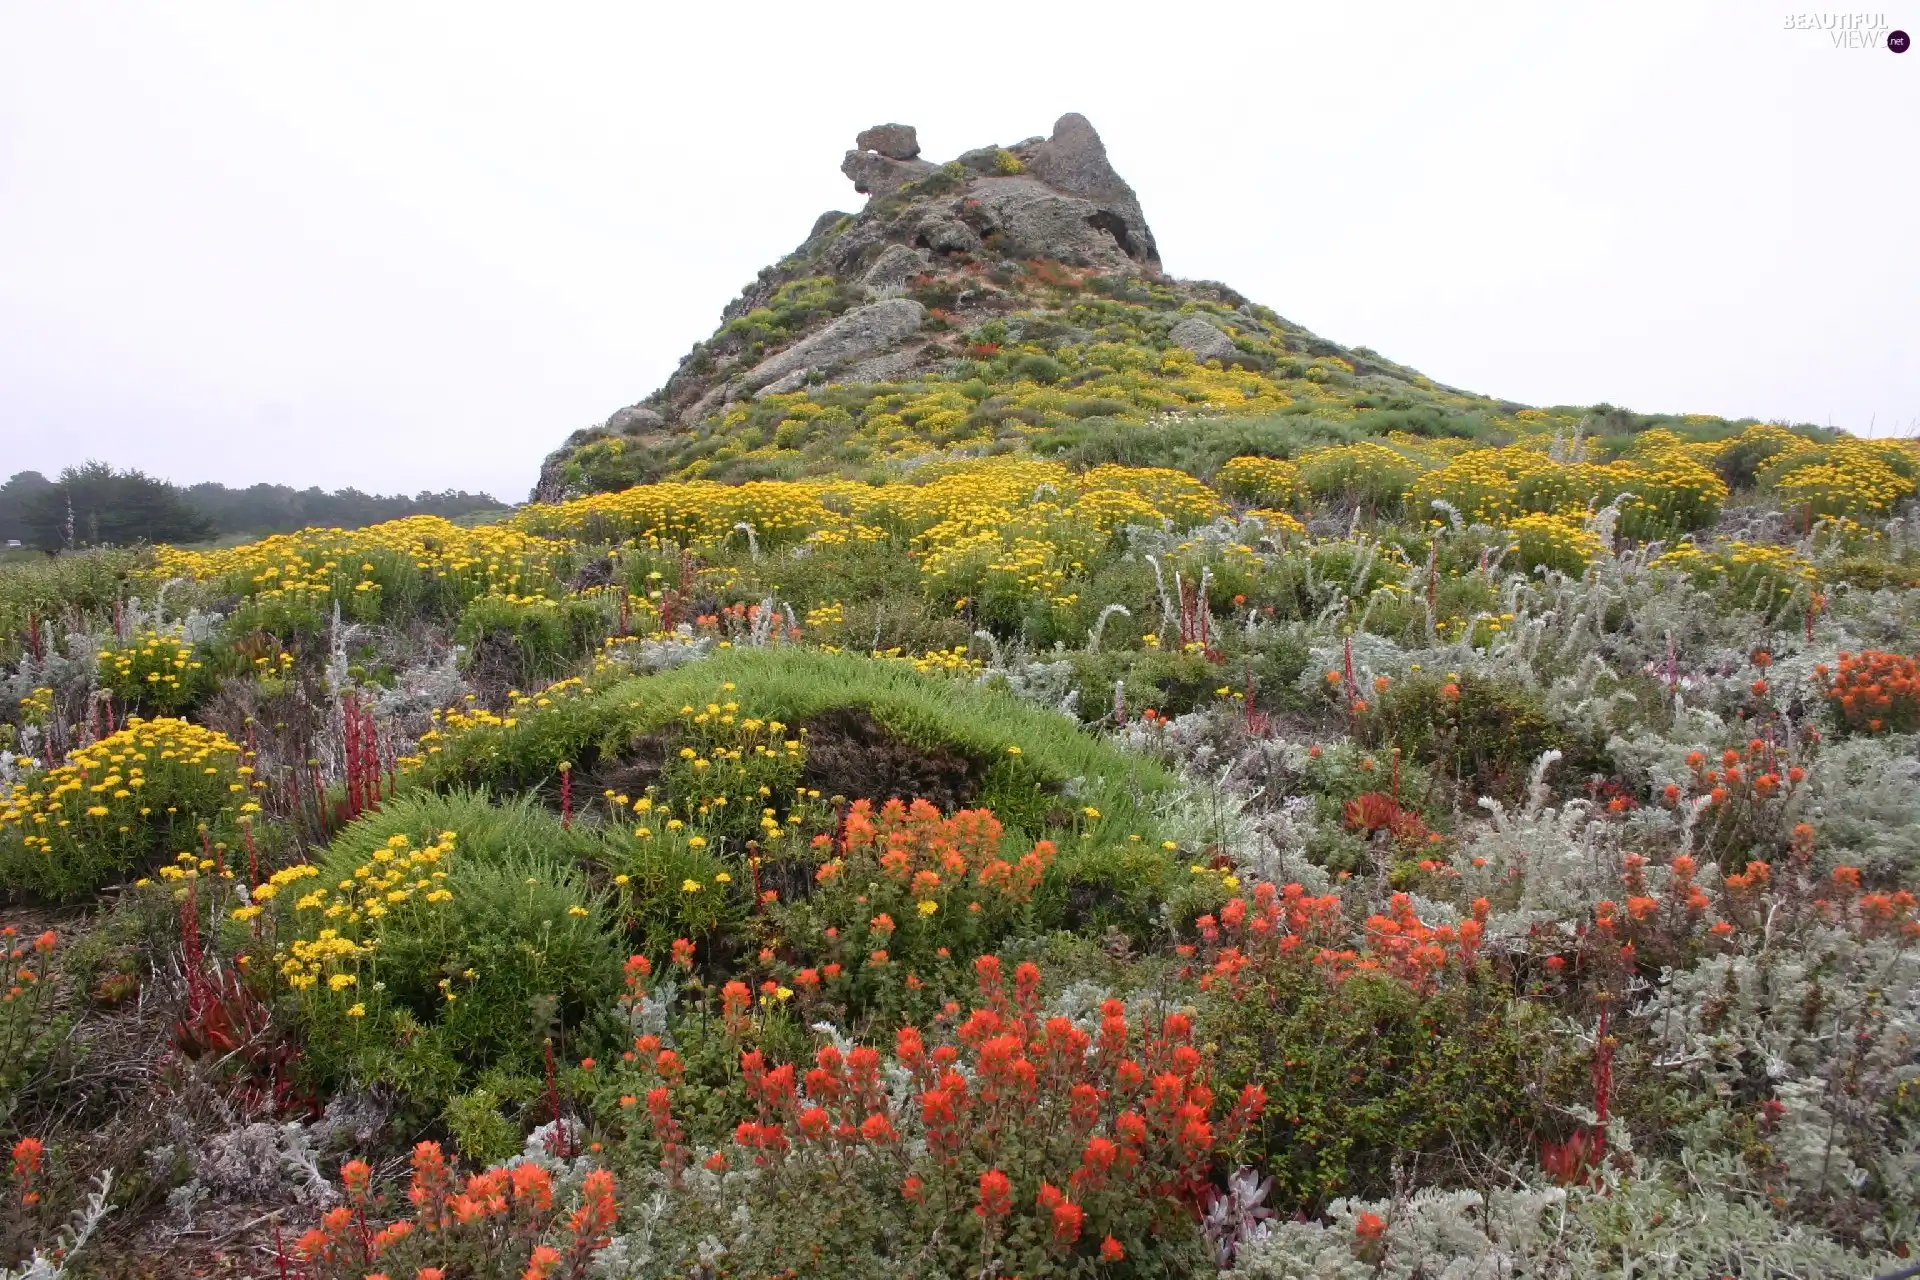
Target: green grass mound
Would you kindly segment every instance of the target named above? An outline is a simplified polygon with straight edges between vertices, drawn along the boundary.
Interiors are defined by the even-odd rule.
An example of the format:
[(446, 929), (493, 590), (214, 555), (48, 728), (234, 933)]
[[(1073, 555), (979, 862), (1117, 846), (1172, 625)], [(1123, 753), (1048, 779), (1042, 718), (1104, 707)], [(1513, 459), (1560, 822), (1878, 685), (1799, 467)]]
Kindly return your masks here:
[[(739, 649), (660, 674), (569, 686), (521, 703), (515, 715), (449, 728), (411, 776), (413, 786), (532, 791), (558, 807), (565, 773), (566, 807), (575, 819), (638, 837), (635, 849), (610, 861), (625, 918), (639, 922), (635, 943), (652, 948), (680, 933), (697, 938), (717, 926), (715, 876), (793, 901), (835, 895), (820, 884), (820, 869), (842, 845), (848, 806), (864, 799), (878, 815), (890, 800), (925, 800), (943, 813), (989, 808), (1005, 830), (996, 852), (1013, 861), (1045, 841), (1055, 849), (1023, 915), (968, 938), (965, 949), (988, 945), (1004, 928), (1116, 926), (1144, 936), (1160, 904), (1184, 882), (1184, 859), (1169, 848), (1164, 813), (1182, 798), (1176, 779), (1160, 766), (1079, 731), (1072, 719), (1024, 704), (1007, 691), (919, 673), (906, 663), (825, 651)], [(708, 758), (721, 767), (696, 774)]]
[[(908, 664), (826, 651), (737, 649), (661, 674), (620, 680), (550, 699), (550, 706), (521, 711), (511, 726), (486, 726), (448, 734), (412, 779), (431, 787), (486, 785), (503, 790), (534, 788), (555, 795), (562, 762), (571, 765), (578, 795), (597, 796), (592, 783), (632, 775), (652, 738), (673, 732), (685, 709), (735, 703), (738, 717), (774, 722), (835, 738), (869, 736), (869, 771), (888, 781), (870, 757), (914, 751), (968, 776), (948, 791), (972, 807), (991, 807), (1004, 822), (1033, 836), (1068, 826), (1099, 843), (1151, 837), (1159, 830), (1155, 802), (1170, 799), (1177, 784), (1163, 768), (1082, 733), (1072, 720), (1022, 703), (1007, 691), (918, 674)], [(914, 794), (869, 787), (839, 791), (848, 798), (912, 799)]]

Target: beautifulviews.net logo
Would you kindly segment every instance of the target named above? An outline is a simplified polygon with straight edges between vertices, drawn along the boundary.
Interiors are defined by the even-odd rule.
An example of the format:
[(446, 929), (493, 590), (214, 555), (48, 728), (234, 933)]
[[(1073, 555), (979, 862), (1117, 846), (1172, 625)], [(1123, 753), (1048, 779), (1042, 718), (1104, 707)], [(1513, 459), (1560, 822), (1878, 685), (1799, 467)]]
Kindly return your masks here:
[(1836, 49), (1885, 49), (1897, 53), (1905, 53), (1912, 43), (1907, 32), (1891, 28), (1884, 14), (1862, 13), (1802, 13), (1784, 15), (1784, 30), (1817, 31), (1827, 34)]
[(1912, 42), (1905, 32), (1890, 28), (1885, 13), (1788, 13), (1784, 26), (1785, 31), (1820, 31), (1834, 42), (1834, 48), (1884, 48), (1903, 55)]

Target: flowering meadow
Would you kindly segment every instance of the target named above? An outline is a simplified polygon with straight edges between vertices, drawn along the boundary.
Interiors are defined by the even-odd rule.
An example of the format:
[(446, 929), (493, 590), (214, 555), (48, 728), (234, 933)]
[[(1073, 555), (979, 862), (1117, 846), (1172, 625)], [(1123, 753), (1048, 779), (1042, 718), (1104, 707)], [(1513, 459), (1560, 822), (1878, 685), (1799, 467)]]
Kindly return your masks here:
[[(1858, 1276), (1897, 1272), (1920, 1244), (1920, 544), (1912, 527), (1920, 450), (1808, 427), (1519, 410), (1494, 433), (1302, 431), (1271, 371), (1172, 357), (1087, 384), (1128, 407), (1055, 447), (965, 448), (966, 406), (909, 400), (859, 424), (876, 446), (854, 466), (756, 478), (716, 465), (463, 526), (429, 516), (231, 546), (89, 553), (0, 570), (0, 872), (9, 978), (0, 1009), (0, 1131), (9, 1149), (0, 1274), (218, 1274), (315, 1280), (609, 1277), (1317, 1277)], [(833, 386), (765, 397), (730, 412), (811, 424), (837, 410)], [(1178, 379), (1244, 397), (1233, 416), (1165, 416)]]

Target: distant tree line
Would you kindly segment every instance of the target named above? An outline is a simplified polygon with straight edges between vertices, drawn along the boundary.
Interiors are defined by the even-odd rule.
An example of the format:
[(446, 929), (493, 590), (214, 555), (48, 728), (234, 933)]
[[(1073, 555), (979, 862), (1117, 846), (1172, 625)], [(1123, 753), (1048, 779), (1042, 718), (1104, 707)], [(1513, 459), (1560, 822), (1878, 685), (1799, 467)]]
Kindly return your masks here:
[(12, 540), (46, 551), (92, 546), (195, 542), (230, 534), (264, 535), (312, 526), (354, 528), (413, 515), (427, 514), (453, 518), (505, 506), (489, 494), (450, 490), (408, 496), (367, 494), (351, 488), (331, 492), (262, 483), (236, 490), (214, 482), (182, 488), (135, 470), (119, 470), (104, 462), (92, 461), (62, 471), (56, 481), (30, 470), (15, 474), (0, 487), (0, 545)]

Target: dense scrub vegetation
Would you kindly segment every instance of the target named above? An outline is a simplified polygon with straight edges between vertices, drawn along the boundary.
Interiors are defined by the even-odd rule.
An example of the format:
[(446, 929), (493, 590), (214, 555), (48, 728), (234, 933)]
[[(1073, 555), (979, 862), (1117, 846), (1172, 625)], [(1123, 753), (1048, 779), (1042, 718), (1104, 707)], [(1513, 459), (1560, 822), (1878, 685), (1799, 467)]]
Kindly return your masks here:
[[(885, 411), (919, 439), (1024, 425), (1006, 454), (895, 457), (877, 420), (831, 387), (753, 402), (801, 468), (744, 446), (687, 479), (595, 494), (472, 528), (422, 515), (352, 531), (310, 529), (227, 548), (81, 552), (0, 569), (0, 864), (15, 981), (0, 1010), (0, 1123), (15, 1154), (0, 1262), (20, 1262), (77, 1211), (85, 1256), (115, 1275), (198, 1241), (258, 1244), (248, 1275), (342, 1276), (964, 1276), (1861, 1275), (1895, 1267), (1917, 1242), (1912, 1051), (1920, 1029), (1920, 686), (1911, 446), (1765, 425), (1547, 414), (1296, 413), (1261, 381), (1242, 417), (1164, 417), (1166, 377), (1240, 386), (1297, 359), (1313, 387), (1344, 389), (1343, 371), (1263, 347), (1242, 366), (1092, 376), (1092, 339), (1023, 352), (1011, 333), (975, 335), (986, 393), (945, 408), (906, 399)], [(1127, 298), (1087, 286), (1085, 327), (1134, 323)], [(1132, 406), (1051, 421), (1050, 395), (1104, 397)]]

